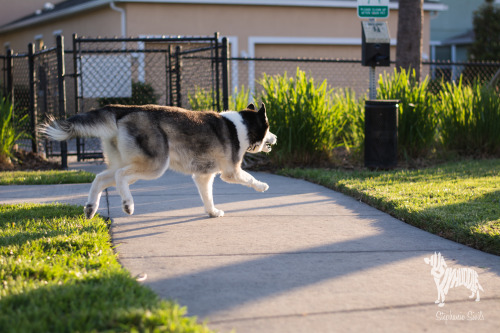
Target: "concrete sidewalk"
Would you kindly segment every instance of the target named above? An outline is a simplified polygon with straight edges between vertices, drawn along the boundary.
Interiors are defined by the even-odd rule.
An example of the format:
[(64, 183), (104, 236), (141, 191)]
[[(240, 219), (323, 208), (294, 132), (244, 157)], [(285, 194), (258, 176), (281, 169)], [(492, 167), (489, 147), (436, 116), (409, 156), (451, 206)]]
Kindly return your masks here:
[[(114, 189), (109, 190), (110, 214), (113, 219), (112, 234), (122, 264), (134, 275), (147, 274), (146, 284), (164, 298), (174, 299), (188, 308), (189, 314), (208, 321), (209, 327), (224, 332), (234, 329), (238, 332), (334, 332), (341, 331), (398, 332), (429, 331), (492, 332), (500, 327), (500, 258), (461, 245), (422, 231), (342, 194), (307, 182), (263, 173), (253, 173), (256, 178), (269, 184), (270, 189), (263, 194), (239, 185), (225, 184), (217, 177), (214, 186), (215, 205), (226, 212), (223, 218), (211, 219), (206, 216), (195, 186), (190, 177), (169, 172), (156, 181), (138, 182), (131, 187), (135, 202), (135, 214), (129, 217), (121, 211), (120, 199)], [(449, 267), (475, 269), (484, 292), (480, 291), (481, 301), (469, 300), (470, 290), (463, 286), (448, 290), (443, 308), (434, 303), (437, 298), (437, 290), (430, 266), (423, 261), (439, 251)], [(90, 184), (45, 186), (0, 186), (0, 202), (32, 201), (41, 202), (64, 201), (84, 205)], [(103, 196), (99, 213), (107, 215), (106, 200)]]

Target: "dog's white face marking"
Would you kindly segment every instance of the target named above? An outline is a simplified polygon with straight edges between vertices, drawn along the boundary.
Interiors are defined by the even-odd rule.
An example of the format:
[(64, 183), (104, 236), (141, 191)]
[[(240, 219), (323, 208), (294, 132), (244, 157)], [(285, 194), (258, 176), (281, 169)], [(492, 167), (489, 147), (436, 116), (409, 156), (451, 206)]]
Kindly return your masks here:
[(240, 144), (240, 155), (242, 154), (249, 145), (247, 130), (242, 117), (238, 112), (234, 111), (228, 111), (224, 112), (221, 112), (221, 115), (232, 122), (235, 125), (239, 142)]
[(251, 153), (266, 152), (271, 152), (271, 145), (276, 144), (278, 138), (274, 134), (267, 130), (266, 134), (263, 140), (252, 145), (249, 144), (247, 129), (245, 125), (242, 117), (239, 112), (233, 111), (228, 111), (224, 112), (221, 112), (221, 115), (232, 122), (235, 126), (237, 131), (238, 138), (240, 145), (240, 154), (245, 152), (245, 147), (247, 152)]

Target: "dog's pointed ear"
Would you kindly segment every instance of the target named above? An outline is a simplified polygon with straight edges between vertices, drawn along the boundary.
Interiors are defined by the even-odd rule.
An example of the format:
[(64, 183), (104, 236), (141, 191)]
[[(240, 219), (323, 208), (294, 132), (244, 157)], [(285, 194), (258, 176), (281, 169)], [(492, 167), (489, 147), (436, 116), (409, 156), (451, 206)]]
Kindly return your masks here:
[(247, 107), (247, 109), (255, 111), (255, 105), (252, 103), (250, 103)]
[(262, 102), (261, 107), (259, 111), (258, 110), (259, 114), (264, 115), (266, 115), (266, 110), (264, 102), (263, 104)]

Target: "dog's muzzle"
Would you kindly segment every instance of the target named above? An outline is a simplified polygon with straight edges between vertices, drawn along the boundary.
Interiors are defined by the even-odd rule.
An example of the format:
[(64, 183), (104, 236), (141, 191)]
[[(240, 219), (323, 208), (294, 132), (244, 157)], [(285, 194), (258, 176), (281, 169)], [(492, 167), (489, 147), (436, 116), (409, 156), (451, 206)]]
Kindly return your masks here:
[(266, 136), (264, 146), (262, 150), (262, 151), (266, 152), (270, 152), (272, 149), (272, 145), (275, 145), (277, 142), (277, 136), (270, 132), (268, 132), (268, 133)]

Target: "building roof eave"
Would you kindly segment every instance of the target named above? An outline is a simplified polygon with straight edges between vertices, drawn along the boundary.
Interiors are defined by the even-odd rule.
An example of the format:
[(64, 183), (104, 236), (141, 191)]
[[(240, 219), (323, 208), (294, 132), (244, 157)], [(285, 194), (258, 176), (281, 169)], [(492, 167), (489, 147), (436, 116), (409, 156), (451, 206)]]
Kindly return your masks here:
[[(0, 34), (10, 32), (37, 24), (46, 22), (71, 15), (101, 7), (106, 6), (113, 2), (118, 3), (171, 3), (194, 4), (215, 4), (240, 5), (288, 6), (319, 7), (342, 8), (357, 8), (357, 2), (345, 0), (333, 0), (329, 1), (321, 0), (181, 0), (96, 0), (86, 2), (63, 9), (52, 12), (47, 12), (39, 15), (33, 16), (18, 20), (0, 27)], [(448, 8), (445, 4), (424, 2), (424, 11), (446, 11)], [(398, 9), (399, 5), (397, 2), (389, 2), (389, 9)]]
[(19, 20), (9, 24), (0, 27), (0, 34), (16, 30), (40, 23), (54, 20), (59, 18), (64, 17), (86, 11), (105, 6), (112, 2), (117, 2), (112, 0), (97, 0), (87, 2), (71, 7), (62, 10), (51, 12), (45, 13), (40, 15), (34, 16)]

